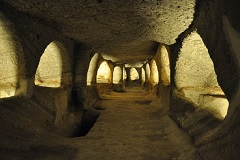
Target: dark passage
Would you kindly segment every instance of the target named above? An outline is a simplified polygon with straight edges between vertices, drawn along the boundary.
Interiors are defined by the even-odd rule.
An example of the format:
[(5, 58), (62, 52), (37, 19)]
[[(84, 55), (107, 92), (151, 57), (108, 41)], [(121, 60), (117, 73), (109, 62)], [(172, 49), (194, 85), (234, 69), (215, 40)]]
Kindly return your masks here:
[(96, 111), (92, 111), (90, 110), (86, 112), (83, 115), (82, 119), (82, 123), (80, 131), (78, 135), (79, 137), (84, 136), (89, 132), (96, 122), (98, 117), (99, 117), (100, 113)]

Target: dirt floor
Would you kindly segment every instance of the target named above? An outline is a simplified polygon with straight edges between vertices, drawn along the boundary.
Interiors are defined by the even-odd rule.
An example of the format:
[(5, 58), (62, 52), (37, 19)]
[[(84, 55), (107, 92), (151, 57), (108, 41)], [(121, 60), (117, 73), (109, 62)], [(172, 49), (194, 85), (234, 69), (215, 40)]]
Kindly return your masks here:
[(36, 134), (28, 133), (24, 131), (20, 131), (9, 134), (12, 130), (6, 128), (0, 131), (1, 135), (0, 158), (2, 160), (8, 159), (17, 160), (27, 159), (46, 160), (101, 160), (173, 160), (201, 160), (190, 138), (181, 130), (177, 126), (168, 116), (167, 108), (160, 105), (156, 99), (157, 97), (149, 93), (141, 91), (139, 88), (131, 88), (122, 93), (111, 92), (109, 95), (101, 95), (101, 100), (98, 101), (96, 107), (100, 115), (91, 129), (84, 137), (64, 138), (51, 133), (42, 133)]
[(115, 159), (122, 160), (126, 159), (141, 160), (175, 160), (179, 159), (186, 160), (196, 160), (200, 159), (192, 142), (176, 125), (167, 115), (167, 108), (160, 107), (156, 100), (156, 96), (154, 96), (137, 88), (131, 88), (122, 93), (111, 92), (110, 94), (101, 96), (102, 100), (99, 103), (99, 107), (101, 114), (98, 118), (94, 126), (86, 136), (81, 138), (75, 138), (81, 151), (76, 155), (75, 159), (91, 159), (95, 160), (102, 159), (106, 160), (107, 159), (111, 160)]

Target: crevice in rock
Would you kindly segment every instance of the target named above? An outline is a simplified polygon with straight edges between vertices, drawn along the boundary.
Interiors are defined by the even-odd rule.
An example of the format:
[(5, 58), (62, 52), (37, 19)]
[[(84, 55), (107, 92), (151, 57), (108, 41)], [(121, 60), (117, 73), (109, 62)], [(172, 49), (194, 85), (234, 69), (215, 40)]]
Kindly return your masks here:
[(84, 114), (83, 112), (82, 122), (79, 134), (76, 136), (79, 137), (86, 136), (92, 128), (96, 122), (98, 117), (99, 117), (100, 113), (97, 111), (93, 110), (90, 110), (86, 111)]

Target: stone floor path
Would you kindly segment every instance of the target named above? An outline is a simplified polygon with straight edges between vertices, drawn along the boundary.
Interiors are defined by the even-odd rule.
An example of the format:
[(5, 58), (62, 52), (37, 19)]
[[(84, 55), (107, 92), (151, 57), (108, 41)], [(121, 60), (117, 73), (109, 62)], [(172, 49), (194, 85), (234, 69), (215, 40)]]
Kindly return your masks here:
[(140, 91), (141, 90), (134, 88), (136, 89), (127, 89), (127, 91), (123, 93), (119, 93), (113, 92), (107, 95), (102, 95), (102, 99), (98, 102), (101, 108), (100, 113), (101, 113), (93, 127), (85, 137), (73, 138), (73, 142), (79, 148), (79, 152), (75, 157), (76, 160), (199, 160), (201, 159), (196, 151), (196, 149), (190, 138), (180, 129), (177, 126), (168, 116), (167, 112), (167, 108), (158, 104), (155, 97), (149, 93)]

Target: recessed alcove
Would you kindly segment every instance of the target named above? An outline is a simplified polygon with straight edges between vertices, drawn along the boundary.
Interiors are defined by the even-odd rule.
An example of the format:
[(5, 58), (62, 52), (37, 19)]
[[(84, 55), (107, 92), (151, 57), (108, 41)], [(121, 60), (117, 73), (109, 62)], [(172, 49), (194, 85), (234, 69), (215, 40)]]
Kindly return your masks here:
[(214, 69), (214, 65), (209, 55), (208, 50), (206, 47), (197, 31), (193, 31), (183, 42), (183, 44), (179, 54), (178, 59), (176, 63), (176, 73), (175, 78), (176, 88), (179, 93), (183, 96), (188, 98), (192, 101), (199, 106), (212, 112), (216, 112), (215, 116), (223, 120), (227, 114), (228, 106), (229, 105), (228, 101), (225, 97), (225, 95), (218, 83), (216, 74)]
[(35, 80), (35, 85), (46, 87), (57, 88), (61, 87), (62, 85), (66, 85), (71, 84), (71, 80), (72, 76), (70, 63), (67, 51), (65, 47), (59, 42), (55, 41), (52, 41), (46, 48), (40, 59), (37, 70), (36, 69)]
[(0, 99), (2, 98), (6, 98), (16, 96), (20, 94), (21, 95), (25, 91), (27, 86), (22, 84), (24, 80), (26, 73), (25, 68), (25, 64), (24, 55), (21, 42), (20, 41), (15, 32), (15, 29), (13, 24), (9, 21), (7, 19), (1, 12), (0, 15)]

